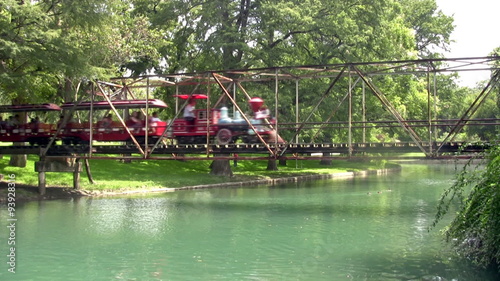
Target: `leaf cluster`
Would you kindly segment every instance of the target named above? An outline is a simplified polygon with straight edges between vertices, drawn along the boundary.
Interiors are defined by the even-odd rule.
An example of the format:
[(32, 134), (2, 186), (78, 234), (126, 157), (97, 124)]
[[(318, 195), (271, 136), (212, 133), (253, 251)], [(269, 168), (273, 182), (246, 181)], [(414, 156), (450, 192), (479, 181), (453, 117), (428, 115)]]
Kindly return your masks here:
[[(445, 190), (439, 202), (438, 209), (433, 227), (449, 212), (451, 206), (456, 204), (458, 208), (456, 215), (444, 232), (448, 241), (452, 241), (459, 254), (484, 267), (500, 264), (500, 151), (500, 146), (497, 144), (487, 151), (484, 156), (484, 161), (474, 164), (470, 160), (457, 175), (456, 181), (451, 187)], [(466, 193), (470, 187), (470, 193)]]

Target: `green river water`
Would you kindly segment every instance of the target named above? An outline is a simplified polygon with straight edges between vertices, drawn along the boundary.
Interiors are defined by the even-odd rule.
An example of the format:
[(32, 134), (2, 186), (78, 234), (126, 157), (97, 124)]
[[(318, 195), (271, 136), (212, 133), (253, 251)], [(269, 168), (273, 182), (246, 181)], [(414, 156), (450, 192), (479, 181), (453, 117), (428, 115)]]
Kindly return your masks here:
[(0, 280), (259, 280), (476, 280), (484, 281), (497, 280), (498, 276), (474, 268), (457, 258), (443, 241), (438, 229), (427, 232), (435, 214), (437, 202), (443, 189), (452, 184), (453, 165), (404, 165), (401, 173), (350, 179), (312, 181), (269, 187), (227, 188), (184, 191), (128, 197), (86, 198), (22, 203), (15, 207), (15, 273), (9, 272), (8, 220), (6, 206), (1, 206), (0, 216), (3, 226), (1, 233), (0, 249), (4, 261), (1, 266)]

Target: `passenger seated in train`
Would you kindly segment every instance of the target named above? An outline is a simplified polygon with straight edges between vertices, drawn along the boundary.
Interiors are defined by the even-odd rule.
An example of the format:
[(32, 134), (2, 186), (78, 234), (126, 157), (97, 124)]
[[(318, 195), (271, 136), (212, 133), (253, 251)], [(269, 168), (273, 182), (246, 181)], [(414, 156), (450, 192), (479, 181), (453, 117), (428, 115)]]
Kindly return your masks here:
[(255, 113), (255, 119), (266, 119), (270, 117), (270, 111), (266, 105), (264, 105), (256, 112)]
[(99, 127), (104, 128), (108, 130), (110, 130), (113, 122), (111, 113), (104, 116), (99, 123)]
[(60, 117), (57, 123), (56, 124), (58, 128), (60, 127), (64, 120), (64, 115), (60, 115)]
[(127, 121), (126, 125), (130, 127), (130, 128), (134, 128), (134, 132), (138, 132), (143, 125), (143, 123), (140, 117), (140, 112), (136, 111), (132, 113), (132, 114)]
[(195, 111), (196, 99), (192, 98), (191, 98), (188, 103), (184, 109), (183, 116), (187, 124), (187, 131), (193, 132), (196, 131), (195, 128)]
[[(267, 142), (285, 143), (283, 139), (278, 135), (276, 131), (273, 127), (274, 120), (270, 117), (270, 111), (264, 103), (262, 99), (257, 97), (253, 97), (249, 102), (253, 112), (254, 112), (254, 119), (252, 122), (258, 132), (267, 132)], [(254, 134), (256, 133), (251, 131), (253, 130), (249, 130), (249, 134)]]
[(154, 122), (161, 122), (161, 120), (158, 116), (158, 113), (156, 112), (155, 111), (149, 119), (149, 122), (153, 123)]
[(17, 117), (11, 116), (9, 116), (8, 120), (6, 122), (6, 128), (10, 130), (18, 127), (19, 123), (18, 119), (18, 115), (15, 116)]
[(39, 128), (40, 120), (40, 119), (37, 115), (37, 117), (31, 119), (29, 125), (28, 123), (30, 130), (31, 128), (33, 132), (37, 133)]
[(59, 128), (61, 125), (61, 124), (65, 125), (62, 127), (62, 129), (67, 130), (69, 130), (69, 128), (71, 125), (71, 124), (73, 121), (71, 117), (72, 116), (69, 116), (65, 117), (64, 115), (60, 115), (60, 117), (56, 124), (57, 127), (55, 128)]
[(157, 121), (158, 122), (162, 122), (162, 120), (158, 117), (158, 113), (157, 112), (153, 112), (152, 117), (151, 115), (148, 119), (149, 124), (149, 128), (150, 132), (155, 133), (156, 133), (156, 128), (158, 125)]

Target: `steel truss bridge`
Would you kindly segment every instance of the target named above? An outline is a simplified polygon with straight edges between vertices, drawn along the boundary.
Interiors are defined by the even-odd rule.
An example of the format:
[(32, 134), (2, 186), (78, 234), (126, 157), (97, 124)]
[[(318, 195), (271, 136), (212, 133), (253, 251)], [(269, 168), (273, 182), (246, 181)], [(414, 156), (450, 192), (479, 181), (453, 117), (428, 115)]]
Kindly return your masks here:
[[(267, 106), (274, 109), (272, 113), (278, 120), (274, 127), (277, 133), (287, 135), (286, 144), (266, 143), (259, 135), (260, 144), (235, 144), (221, 145), (208, 141), (204, 144), (178, 145), (161, 138), (155, 142), (151, 140), (138, 140), (131, 134), (131, 145), (99, 145), (91, 141), (88, 145), (70, 146), (56, 145), (55, 138), (46, 147), (6, 146), (0, 147), (0, 154), (36, 154), (42, 158), (66, 156), (85, 159), (125, 158), (138, 159), (235, 159), (315, 159), (311, 155), (321, 153), (325, 157), (352, 157), (378, 154), (418, 152), (424, 157), (431, 158), (447, 157), (461, 153), (473, 153), (483, 150), (486, 145), (454, 141), (466, 126), (485, 126), (499, 130), (500, 123), (498, 118), (476, 118), (475, 114), (488, 97), (498, 93), (500, 76), (500, 56), (372, 62), (235, 70), (210, 71), (199, 73), (188, 73), (115, 78), (108, 82), (96, 81), (91, 93), (80, 91), (75, 93), (79, 100), (104, 99), (110, 103), (115, 99), (135, 99), (138, 94), (149, 99), (152, 92), (160, 87), (172, 94), (193, 94), (202, 92), (208, 96), (206, 107), (207, 111), (225, 104), (244, 115), (248, 100), (254, 96), (267, 96)], [(490, 74), (487, 82), (479, 89), (465, 111), (454, 119), (439, 119), (438, 112), (441, 91), (437, 75), (484, 70)], [(426, 105), (417, 112), (409, 112), (394, 105), (398, 96), (382, 91), (381, 78), (408, 76), (425, 84)], [(368, 142), (367, 133), (373, 128), (392, 128), (403, 133), (400, 137), (410, 141), (400, 142), (384, 142), (383, 138), (377, 143)], [(321, 132), (331, 128), (343, 138), (340, 142), (322, 141)], [(367, 101), (385, 110), (385, 117), (372, 116)], [(166, 103), (175, 103), (175, 118), (179, 117), (186, 103), (182, 104), (176, 99)], [(427, 117), (423, 119), (411, 118), (418, 115)], [(308, 90), (307, 99), (300, 94)], [(252, 124), (245, 118), (251, 128)]]
[[(285, 152), (278, 158), (287, 159), (310, 160), (315, 159), (334, 159), (356, 157), (367, 157), (374, 158), (378, 157), (387, 158), (404, 158), (398, 154), (405, 153), (417, 153), (421, 152), (419, 147), (410, 142), (400, 142), (396, 143), (358, 143), (350, 145), (346, 143), (300, 144), (239, 144), (207, 144), (161, 145), (153, 152), (148, 154), (150, 160), (214, 160), (218, 159), (241, 160), (253, 160), (257, 159), (264, 160), (273, 159), (268, 149), (278, 152)], [(40, 147), (12, 146), (0, 147), (0, 154), (24, 154), (41, 155), (45, 153), (47, 157), (74, 157), (84, 159), (126, 159), (145, 160), (133, 145), (92, 145), (92, 156), (89, 155), (89, 145), (70, 146), (66, 145), (56, 145), (45, 151), (47, 147)], [(483, 151), (488, 148), (489, 144), (479, 144), (456, 142), (451, 142), (443, 145), (438, 143), (424, 144), (429, 149), (434, 149), (442, 145), (440, 155), (434, 157), (439, 159), (468, 157)], [(414, 156), (409, 158), (421, 158), (424, 156)], [(152, 144), (147, 151), (153, 149)]]

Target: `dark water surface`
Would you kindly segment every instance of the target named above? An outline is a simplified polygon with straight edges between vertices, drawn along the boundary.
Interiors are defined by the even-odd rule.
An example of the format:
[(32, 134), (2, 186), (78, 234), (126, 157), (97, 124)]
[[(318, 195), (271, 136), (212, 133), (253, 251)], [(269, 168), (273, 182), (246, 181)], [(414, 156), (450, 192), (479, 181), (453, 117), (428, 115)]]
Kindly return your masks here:
[[(405, 165), (401, 173), (344, 180), (326, 180), (270, 187), (211, 189), (129, 197), (89, 198), (25, 203), (16, 207), (16, 274), (8, 273), (8, 234), (4, 227), (0, 243), (4, 261), (1, 266), (0, 280), (440, 280), (498, 280), (491, 274), (477, 270), (457, 259), (442, 240), (438, 229), (427, 231), (436, 211), (436, 205), (442, 190), (452, 184), (453, 165)], [(0, 216), (3, 225), (7, 225), (7, 211), (3, 205)]]

